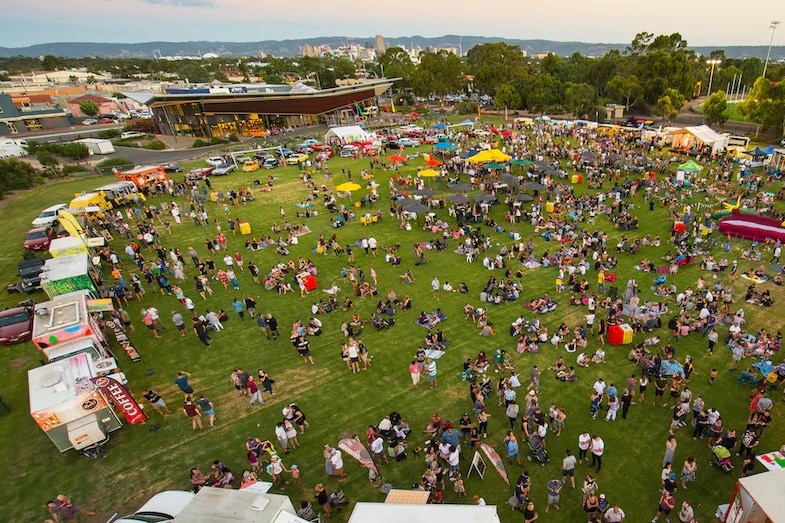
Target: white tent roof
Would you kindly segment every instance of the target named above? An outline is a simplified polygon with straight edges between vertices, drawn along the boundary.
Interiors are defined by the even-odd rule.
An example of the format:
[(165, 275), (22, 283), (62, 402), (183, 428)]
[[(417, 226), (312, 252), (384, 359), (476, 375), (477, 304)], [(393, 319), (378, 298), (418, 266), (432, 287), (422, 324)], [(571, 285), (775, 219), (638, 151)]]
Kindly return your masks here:
[(440, 504), (418, 505), (392, 504), (363, 502), (357, 502), (348, 523), (431, 523), (435, 521), (448, 521), (452, 523), (496, 523), (500, 522), (495, 506), (481, 506), (466, 504)]
[(324, 140), (327, 141), (331, 138), (337, 138), (340, 140), (348, 142), (359, 140), (366, 140), (372, 138), (372, 135), (359, 126), (345, 126), (341, 127), (332, 127), (324, 136)]
[[(782, 492), (785, 492), (785, 469), (776, 470), (757, 474), (739, 479), (739, 484), (742, 491), (742, 501), (744, 502), (744, 490), (754, 500), (755, 504), (760, 507), (772, 523), (781, 523), (785, 522), (785, 497)], [(745, 505), (745, 514), (747, 514), (747, 506)]]
[(683, 130), (692, 134), (702, 142), (704, 143), (711, 144), (719, 142), (723, 142), (727, 139), (706, 125), (699, 125), (701, 126), (685, 127)]

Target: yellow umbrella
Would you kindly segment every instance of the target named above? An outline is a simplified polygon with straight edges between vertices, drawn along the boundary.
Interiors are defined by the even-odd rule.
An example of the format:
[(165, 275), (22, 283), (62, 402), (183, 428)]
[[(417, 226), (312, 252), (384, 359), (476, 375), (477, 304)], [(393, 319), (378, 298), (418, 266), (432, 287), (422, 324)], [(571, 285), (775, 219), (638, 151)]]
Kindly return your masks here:
[(430, 169), (426, 169), (418, 172), (417, 175), (421, 177), (435, 177), (439, 176), (440, 172)]
[(489, 150), (484, 150), (478, 153), (473, 156), (468, 158), (469, 161), (474, 163), (489, 162), (501, 162), (510, 160), (512, 157), (503, 153), (497, 149), (491, 149)]
[(341, 184), (336, 187), (336, 190), (342, 192), (352, 192), (361, 189), (361, 187), (359, 184), (352, 182), (346, 182)]

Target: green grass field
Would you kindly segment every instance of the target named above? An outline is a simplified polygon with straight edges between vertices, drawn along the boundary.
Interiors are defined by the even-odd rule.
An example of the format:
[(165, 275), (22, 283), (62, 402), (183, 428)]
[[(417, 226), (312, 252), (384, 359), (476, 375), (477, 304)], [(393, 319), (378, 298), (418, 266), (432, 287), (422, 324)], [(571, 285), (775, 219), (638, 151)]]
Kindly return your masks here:
[[(377, 424), (389, 411), (399, 410), (412, 427), (411, 445), (421, 445), (426, 436), (421, 432), (434, 412), (456, 421), (470, 406), (468, 384), (460, 380), (463, 359), (484, 350), (489, 354), (501, 347), (511, 353), (523, 382), (534, 363), (542, 370), (541, 403), (547, 408), (552, 402), (567, 409), (566, 428), (560, 437), (547, 436), (552, 462), (546, 467), (528, 463), (533, 482), (532, 497), (543, 521), (573, 522), (583, 520), (580, 490), (563, 489), (561, 511), (545, 514), (546, 482), (559, 476), (565, 448), (576, 449), (577, 435), (584, 430), (600, 434), (606, 443), (603, 470), (596, 476), (600, 491), (624, 509), (630, 522), (649, 521), (655, 514), (662, 461), (671, 410), (652, 406), (653, 386), (644, 405), (634, 405), (626, 421), (591, 420), (588, 409), (591, 384), (600, 376), (622, 388), (625, 379), (636, 370), (627, 359), (628, 347), (608, 347), (608, 363), (579, 371), (578, 383), (558, 383), (547, 369), (562, 351), (546, 343), (538, 355), (518, 355), (507, 327), (523, 310), (521, 302), (490, 306), (489, 315), (499, 334), (483, 338), (461, 312), (466, 301), (480, 307), (478, 295), (489, 276), (504, 277), (501, 270), (489, 272), (478, 262), (470, 265), (451, 249), (427, 255), (429, 263), (415, 267), (411, 245), (435, 236), (416, 227), (407, 232), (388, 214), (387, 171), (374, 171), (382, 199), (374, 208), (382, 210), (382, 222), (364, 228), (357, 219), (337, 231), (329, 226), (330, 215), (318, 204), (319, 216), (295, 220), (296, 204), (308, 197), (294, 166), (274, 171), (278, 178), (272, 193), (256, 192), (256, 200), (229, 212), (252, 224), (254, 236), (270, 234), (270, 223), (281, 222), (280, 207), (293, 222), (307, 224), (313, 232), (290, 248), (291, 258), (306, 257), (316, 261), (320, 289), (313, 296), (277, 295), (254, 285), (248, 273), (239, 274), (240, 292), (225, 291), (215, 282), (216, 293), (203, 303), (187, 280), (182, 286), (199, 307), (231, 311), (232, 298), (246, 292), (256, 297), (259, 311), (273, 312), (280, 322), (282, 338), (267, 342), (252, 320), (240, 321), (234, 313), (207, 350), (192, 336), (180, 338), (169, 320), (169, 312), (181, 307), (174, 297), (161, 295), (148, 288), (144, 303), (133, 302), (129, 307), (137, 330), (130, 334), (145, 361), (134, 365), (123, 354), (117, 357), (138, 399), (145, 388), (157, 388), (174, 412), (164, 418), (153, 412), (147, 425), (127, 426), (112, 435), (107, 458), (93, 462), (73, 452), (60, 454), (28, 414), (26, 370), (38, 365), (42, 357), (29, 342), (0, 350), (0, 366), (6, 372), (0, 390), (13, 412), (0, 418), (1, 464), (8, 480), (0, 509), (8, 522), (42, 521), (46, 516), (45, 502), (62, 492), (99, 515), (90, 521), (102, 522), (115, 512), (132, 511), (161, 489), (190, 489), (189, 470), (195, 466), (206, 472), (214, 459), (225, 461), (238, 476), (246, 465), (244, 442), (250, 435), (274, 441), (273, 429), (285, 404), (294, 401), (305, 411), (312, 426), (299, 440), (304, 445), (283, 458), (287, 466), (296, 463), (302, 471), (302, 484), (285, 487), (295, 506), (301, 498), (312, 499), (314, 484), (324, 482), (331, 491), (342, 485), (324, 473), (321, 447), (355, 433), (362, 437), (368, 425)], [(336, 234), (342, 245), (351, 244), (366, 235), (375, 235), (381, 247), (401, 243), (402, 265), (396, 268), (355, 248), (357, 267), (378, 272), (380, 297), (390, 289), (413, 298), (413, 310), (397, 314), (395, 327), (378, 332), (368, 326), (362, 337), (374, 358), (370, 371), (352, 374), (340, 358), (341, 325), (351, 314), (338, 311), (323, 316), (324, 335), (310, 339), (316, 366), (305, 365), (287, 340), (292, 322), (310, 318), (310, 305), (333, 281), (347, 291), (339, 276), (347, 258), (311, 252), (319, 236)], [(705, 340), (696, 334), (677, 345), (678, 357), (695, 356), (697, 370), (689, 386), (711, 406), (719, 408), (727, 425), (744, 431), (750, 388), (736, 385), (736, 374), (726, 371), (731, 358), (723, 344), (711, 357), (705, 356)], [(75, 192), (108, 183), (108, 177), (82, 179), (37, 188), (18, 196), (0, 210), (7, 245), (0, 255), (0, 273), (9, 281), (14, 274), (25, 232), (40, 209), (71, 198)], [(677, 491), (677, 504), (689, 499), (701, 521), (710, 521), (716, 506), (729, 500), (737, 474), (726, 475), (708, 465), (709, 452), (704, 441), (693, 441), (686, 428), (677, 433), (676, 470), (689, 454), (699, 459), (698, 478), (687, 491)], [(438, 363), (439, 388), (412, 388), (407, 367), (426, 331), (413, 322), (420, 310), (431, 311), (438, 307), (449, 317), (442, 329), (452, 344)], [(182, 398), (173, 381), (178, 370), (191, 371), (194, 390), (213, 400), (218, 418), (216, 428), (194, 432), (179, 409)], [(465, 480), (469, 498), (457, 499), (448, 482), (445, 501), (467, 503), (475, 493), (496, 505), (503, 523), (522, 520), (506, 503), (513, 492), (490, 467), (483, 480), (473, 476)], [(251, 406), (232, 387), (228, 376), (239, 366), (251, 373), (262, 367), (276, 380), (275, 394), (263, 407)], [(185, 223), (162, 235), (163, 245), (186, 250), (191, 244), (205, 257), (204, 239), (216, 236), (216, 229)], [(644, 247), (638, 256), (621, 255), (618, 271), (620, 289), (633, 274), (643, 290), (642, 301), (654, 297), (649, 290), (651, 276), (633, 270), (642, 255), (658, 261), (668, 247)], [(345, 455), (348, 480), (343, 486), (350, 501), (383, 501), (384, 496), (368, 483), (366, 471)], [(410, 455), (407, 461), (383, 466), (382, 475), (397, 488), (409, 488), (425, 470), (423, 460)], [(640, 192), (635, 201), (642, 229), (627, 235), (641, 236), (647, 233), (667, 239), (671, 224), (661, 206), (649, 214)], [(524, 269), (523, 296), (529, 299), (552, 291), (557, 269)], [(583, 322), (584, 308), (571, 307), (562, 293), (557, 311), (539, 318), (553, 331), (562, 321), (573, 327)], [(752, 333), (761, 328), (777, 330), (782, 323), (777, 308), (763, 309), (743, 303)], [(253, 253), (242, 250), (247, 236), (229, 236), (230, 251), (239, 250), (264, 272), (283, 259), (269, 249)], [(508, 425), (503, 409), (491, 398), (488, 403), (491, 420), (488, 441), (503, 455), (502, 439)], [(761, 451), (778, 449), (785, 437), (780, 396), (777, 392), (773, 426), (762, 437)], [(340, 170), (350, 168), (356, 180), (368, 160), (329, 160), (335, 177), (327, 182), (318, 174), (314, 181), (333, 187), (347, 180)], [(154, 340), (141, 322), (140, 307), (156, 305), (166, 326), (162, 340)], [(435, 304), (429, 285), (434, 275), (453, 283), (466, 282), (471, 293), (445, 295)], [(504, 234), (482, 229), (492, 236), (495, 249), (511, 242), (507, 231), (518, 230), (525, 239), (534, 231), (528, 224), (507, 225)], [(247, 186), (254, 175), (235, 173), (212, 181), (215, 188)], [(695, 263), (673, 278), (680, 288), (694, 284), (701, 272)], [(375, 308), (376, 300), (354, 300), (358, 311), (366, 320)], [(609, 232), (611, 247), (621, 235), (601, 216), (595, 226)], [(207, 203), (210, 219), (227, 220), (219, 205)], [(415, 283), (406, 287), (398, 277), (409, 267), (415, 275)], [(396, 175), (413, 173), (422, 162), (418, 158), (399, 170)], [(712, 366), (721, 369), (717, 383), (709, 387), (706, 379)], [(537, 254), (556, 247), (536, 235)], [(121, 238), (112, 242), (131, 273)], [(491, 217), (502, 222), (505, 206), (496, 204)], [(449, 194), (445, 181), (432, 180), (432, 188)], [(729, 259), (738, 256), (742, 243), (734, 239)], [(460, 470), (466, 472), (471, 453), (463, 451)], [(508, 464), (512, 485), (522, 469)], [(590, 469), (579, 464), (576, 475), (579, 483)], [(776, 301), (785, 299), (779, 287), (770, 286)], [(734, 283), (735, 296), (743, 295), (745, 282)], [(3, 306), (13, 305), (17, 295), (2, 297)], [(351, 510), (345, 510), (332, 520), (346, 520)], [(149, 432), (149, 423), (160, 424), (161, 431)], [(438, 210), (439, 217), (447, 218), (447, 210)], [(668, 338), (666, 327), (656, 334)], [(751, 267), (741, 260), (740, 271)], [(589, 350), (599, 343), (591, 338)]]

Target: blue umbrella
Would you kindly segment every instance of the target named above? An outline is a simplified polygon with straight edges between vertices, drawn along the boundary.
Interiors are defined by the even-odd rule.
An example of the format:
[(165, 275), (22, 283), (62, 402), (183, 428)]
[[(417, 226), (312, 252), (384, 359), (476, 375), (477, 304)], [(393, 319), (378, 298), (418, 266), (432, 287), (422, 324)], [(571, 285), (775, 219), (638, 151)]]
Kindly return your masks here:
[(445, 150), (455, 148), (455, 145), (451, 143), (447, 142), (439, 142), (435, 144), (434, 145), (435, 148)]
[(438, 124), (433, 125), (433, 129), (442, 130), (446, 128), (446, 125), (442, 122), (436, 123)]

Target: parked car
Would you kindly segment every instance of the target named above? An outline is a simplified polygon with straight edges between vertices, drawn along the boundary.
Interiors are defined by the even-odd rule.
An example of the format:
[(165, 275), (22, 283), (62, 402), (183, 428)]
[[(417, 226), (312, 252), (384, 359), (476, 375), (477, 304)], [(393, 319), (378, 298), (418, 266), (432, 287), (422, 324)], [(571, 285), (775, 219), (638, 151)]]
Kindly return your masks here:
[(233, 159), (238, 163), (236, 164), (243, 164), (248, 161), (249, 161), (253, 160), (249, 156), (245, 154), (242, 154), (237, 156)]
[(308, 154), (313, 150), (308, 146), (302, 144), (298, 144), (294, 149), (295, 153)]
[(0, 313), (0, 345), (9, 345), (30, 340), (32, 335), (33, 319), (33, 308), (31, 302), (23, 302), (20, 306), (6, 309)]
[(312, 145), (320, 143), (315, 139), (307, 139), (303, 141), (301, 145), (308, 147), (312, 146)]
[(317, 151), (327, 151), (332, 149), (329, 145), (321, 143), (314, 143), (309, 146), (312, 150)]
[(167, 173), (179, 173), (183, 171), (182, 167), (173, 163), (166, 163), (162, 165), (161, 165)]
[(44, 209), (32, 222), (33, 227), (43, 227), (50, 226), (58, 221), (59, 210), (68, 208), (68, 204), (57, 204)]
[(277, 159), (273, 157), (268, 157), (263, 161), (262, 166), (264, 169), (272, 169), (278, 167), (279, 164)]
[(53, 227), (38, 227), (28, 231), (24, 243), (24, 247), (28, 252), (41, 251), (48, 251), (52, 239), (55, 235), (55, 231)]
[(137, 523), (141, 522), (154, 523), (165, 523), (174, 520), (194, 498), (195, 494), (191, 492), (183, 491), (164, 491), (152, 497), (134, 513), (120, 518), (114, 521), (114, 523)]
[(394, 144), (398, 147), (416, 147), (420, 145), (419, 140), (413, 138), (407, 137), (403, 137), (398, 139)]
[(330, 159), (333, 155), (332, 151), (330, 150), (322, 150), (324, 151), (319, 151), (316, 155), (316, 159), (322, 161), (324, 161)]
[(9, 283), (6, 288), (9, 294), (16, 292), (32, 293), (40, 289), (41, 274), (45, 260), (33, 256), (18, 263), (18, 274), (21, 280)]
[(295, 154), (293, 151), (287, 148), (280, 148), (276, 150), (282, 157), (287, 158), (293, 154)]
[(109, 124), (116, 123), (114, 119), (110, 118), (101, 118), (99, 121), (100, 124)]
[(89, 126), (95, 125), (99, 123), (97, 119), (90, 118), (83, 120), (80, 125)]
[(227, 175), (232, 172), (236, 170), (236, 166), (232, 163), (225, 163), (218, 166), (213, 170), (212, 174), (216, 176), (222, 176)]
[(214, 171), (215, 167), (204, 167), (202, 168), (195, 168), (191, 169), (187, 174), (186, 172), (184, 179), (187, 181), (202, 180), (209, 177)]
[(140, 138), (145, 136), (145, 134), (141, 132), (131, 130), (133, 131), (126, 131), (122, 133), (121, 132), (120, 138), (123, 139)]
[(356, 153), (358, 149), (356, 146), (350, 145), (346, 145), (341, 148), (340, 155), (340, 157), (345, 158), (353, 158)]
[(307, 154), (298, 153), (294, 153), (286, 158), (286, 163), (289, 165), (296, 165), (305, 162), (309, 158)]
[(210, 157), (205, 160), (207, 164), (212, 165), (210, 166), (216, 167), (225, 163), (226, 163), (224, 158), (220, 156), (213, 156), (215, 157)]
[(254, 158), (260, 161), (264, 161), (268, 158), (274, 158), (273, 154), (267, 151), (259, 151), (254, 154)]
[(259, 169), (260, 167), (259, 163), (257, 161), (253, 160), (249, 160), (245, 162), (244, 162), (242, 167), (242, 171), (245, 172), (253, 172)]

